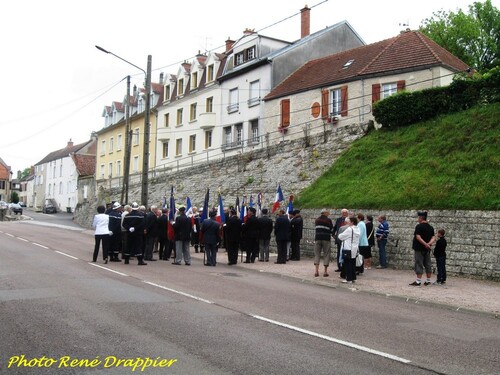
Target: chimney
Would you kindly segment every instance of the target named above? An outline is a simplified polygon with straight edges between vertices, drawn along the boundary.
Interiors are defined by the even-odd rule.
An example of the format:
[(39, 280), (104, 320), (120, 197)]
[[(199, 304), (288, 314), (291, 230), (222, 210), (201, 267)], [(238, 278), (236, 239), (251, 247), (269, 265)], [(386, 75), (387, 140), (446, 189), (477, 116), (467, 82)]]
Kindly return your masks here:
[(300, 10), (301, 14), (301, 38), (303, 38), (310, 35), (310, 10), (311, 10), (306, 4), (304, 8)]
[(228, 38), (225, 42), (226, 49), (225, 51), (226, 53), (230, 51), (232, 49), (234, 42), (234, 41)]
[(164, 74), (162, 71), (160, 74), (159, 80), (161, 81), (159, 82), (161, 86), (162, 85), (164, 84)]
[(73, 146), (74, 144), (71, 139), (67, 142), (67, 148), (69, 148)]

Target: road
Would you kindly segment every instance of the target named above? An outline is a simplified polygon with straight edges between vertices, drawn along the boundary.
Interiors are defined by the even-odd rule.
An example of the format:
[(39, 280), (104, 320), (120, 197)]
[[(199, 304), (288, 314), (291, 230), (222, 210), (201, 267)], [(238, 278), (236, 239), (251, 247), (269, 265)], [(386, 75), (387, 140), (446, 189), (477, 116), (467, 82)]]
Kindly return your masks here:
[(153, 262), (143, 268), (135, 265), (91, 263), (93, 238), (76, 228), (37, 225), (33, 222), (0, 223), (0, 354), (0, 374), (126, 374), (150, 359), (157, 367), (144, 368), (144, 374), (467, 374), (497, 374), (499, 365), (500, 323), (491, 317), (465, 312), (457, 312), (421, 305), (410, 306), (400, 301), (308, 284), (223, 264), (205, 268), (200, 261), (194, 261), (192, 266), (175, 266), (163, 261)]

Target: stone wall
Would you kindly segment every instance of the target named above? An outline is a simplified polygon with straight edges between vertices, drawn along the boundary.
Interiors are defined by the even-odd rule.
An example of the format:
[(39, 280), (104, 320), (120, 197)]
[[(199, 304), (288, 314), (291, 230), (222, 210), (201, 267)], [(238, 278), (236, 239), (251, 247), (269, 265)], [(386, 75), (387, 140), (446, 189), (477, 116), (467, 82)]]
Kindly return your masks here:
[[(442, 229), (446, 230), (447, 248), (447, 272), (452, 275), (463, 275), (500, 281), (500, 223), (500, 211), (482, 211), (428, 210), (428, 220), (435, 230)], [(376, 217), (385, 213), (390, 226), (390, 234), (387, 249), (388, 262), (390, 267), (405, 269), (413, 269), (413, 257), (412, 242), (414, 230), (417, 223), (416, 210), (396, 211), (383, 211), (359, 209), (352, 209), (351, 212), (360, 212), (374, 217), (374, 225), (378, 224)], [(303, 247), (304, 252), (312, 254), (311, 238), (314, 234), (313, 228), (315, 218), (319, 216), (319, 210), (302, 210), (301, 214), (304, 219), (305, 235)], [(332, 220), (340, 216), (340, 209), (330, 209)], [(376, 265), (378, 260), (378, 248), (373, 248), (372, 252)], [(435, 268), (435, 262), (433, 258), (433, 268)]]
[[(308, 186), (326, 171), (336, 159), (351, 143), (365, 134), (368, 124), (329, 129), (322, 134), (291, 141), (283, 141), (277, 145), (234, 156), (185, 169), (156, 176), (150, 180), (149, 204), (162, 204), (165, 196), (169, 197), (171, 186), (175, 188), (176, 204), (184, 204), (188, 195), (194, 205), (202, 207), (206, 189), (210, 189), (210, 206), (217, 206), (217, 193), (221, 192), (225, 206), (234, 205), (236, 197), (253, 195), (255, 200), (258, 193), (262, 192), (265, 206), (270, 207), (274, 201), (277, 184), (280, 183), (286, 200), (289, 195), (298, 193)], [(496, 280), (500, 280), (500, 234), (498, 230), (500, 226), (500, 212), (460, 211), (435, 211), (431, 210), (428, 217), (435, 229), (443, 228), (447, 231), (448, 249), (447, 269), (450, 274), (471, 276)], [(392, 267), (412, 269), (413, 265), (413, 253), (411, 243), (414, 228), (416, 224), (416, 210), (406, 211), (381, 211), (358, 209), (352, 209), (353, 212), (361, 212), (373, 215), (375, 219), (380, 214), (386, 214), (391, 227), (391, 232), (388, 248), (388, 257)], [(120, 199), (121, 189), (97, 189), (97, 197), (81, 205), (75, 214), (75, 221), (84, 226), (89, 227), (98, 204)], [(305, 255), (313, 254), (314, 220), (318, 215), (318, 210), (303, 210), (305, 225), (304, 237), (302, 248)], [(131, 201), (140, 202), (141, 188), (140, 184), (130, 185), (129, 196)], [(333, 219), (340, 215), (340, 208), (331, 209)], [(375, 260), (378, 252), (374, 249)]]

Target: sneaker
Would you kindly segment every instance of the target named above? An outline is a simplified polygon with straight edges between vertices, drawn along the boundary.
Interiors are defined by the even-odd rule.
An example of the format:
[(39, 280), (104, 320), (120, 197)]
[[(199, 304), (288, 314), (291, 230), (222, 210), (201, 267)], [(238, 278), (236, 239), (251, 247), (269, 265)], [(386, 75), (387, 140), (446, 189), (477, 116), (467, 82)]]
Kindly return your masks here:
[(424, 286), (428, 286), (432, 284), (431, 283), (429, 280), (429, 282), (425, 281), (427, 282), (424, 282)]
[(421, 286), (421, 283), (420, 283), (416, 281), (414, 281), (414, 282), (409, 284), (409, 286)]
[(345, 280), (340, 281), (343, 283), (347, 284), (351, 284), (354, 282), (352, 281), (348, 281), (344, 279)]

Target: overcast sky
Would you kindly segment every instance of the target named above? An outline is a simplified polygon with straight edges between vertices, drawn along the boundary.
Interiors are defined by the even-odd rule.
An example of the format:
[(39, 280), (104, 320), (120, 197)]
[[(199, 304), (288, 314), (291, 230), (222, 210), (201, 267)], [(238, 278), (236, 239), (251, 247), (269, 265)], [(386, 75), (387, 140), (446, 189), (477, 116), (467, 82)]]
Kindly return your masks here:
[[(144, 74), (113, 56), (99, 51), (93, 46), (98, 45), (147, 70), (147, 55), (152, 55), (152, 81), (158, 82), (160, 72), (176, 74), (180, 62), (191, 59), (198, 51), (212, 50), (221, 51), (226, 39), (238, 39), (245, 28), (253, 29), (263, 35), (293, 41), (300, 38), (300, 10), (307, 4), (311, 9), (311, 33), (346, 19), (367, 44), (395, 36), (409, 24), (410, 29), (417, 29), (423, 19), (442, 9), (447, 11), (466, 10), (473, 0), (422, 0), (418, 1), (386, 0), (371, 1), (361, 0), (337, 1), (332, 0), (307, 2), (303, 0), (214, 0), (169, 1), (161, 0), (91, 0), (83, 1), (53, 0), (2, 1), (0, 26), (1, 44), (0, 69), (3, 85), (0, 91), (0, 157), (16, 172), (37, 163), (50, 152), (63, 148), (71, 138), (75, 144), (86, 142), (92, 132), (101, 129), (104, 123), (102, 110), (113, 101), (121, 101), (126, 91), (126, 75), (132, 75), (132, 84), (142, 85)], [(493, 4), (498, 8), (500, 0), (493, 0)]]

